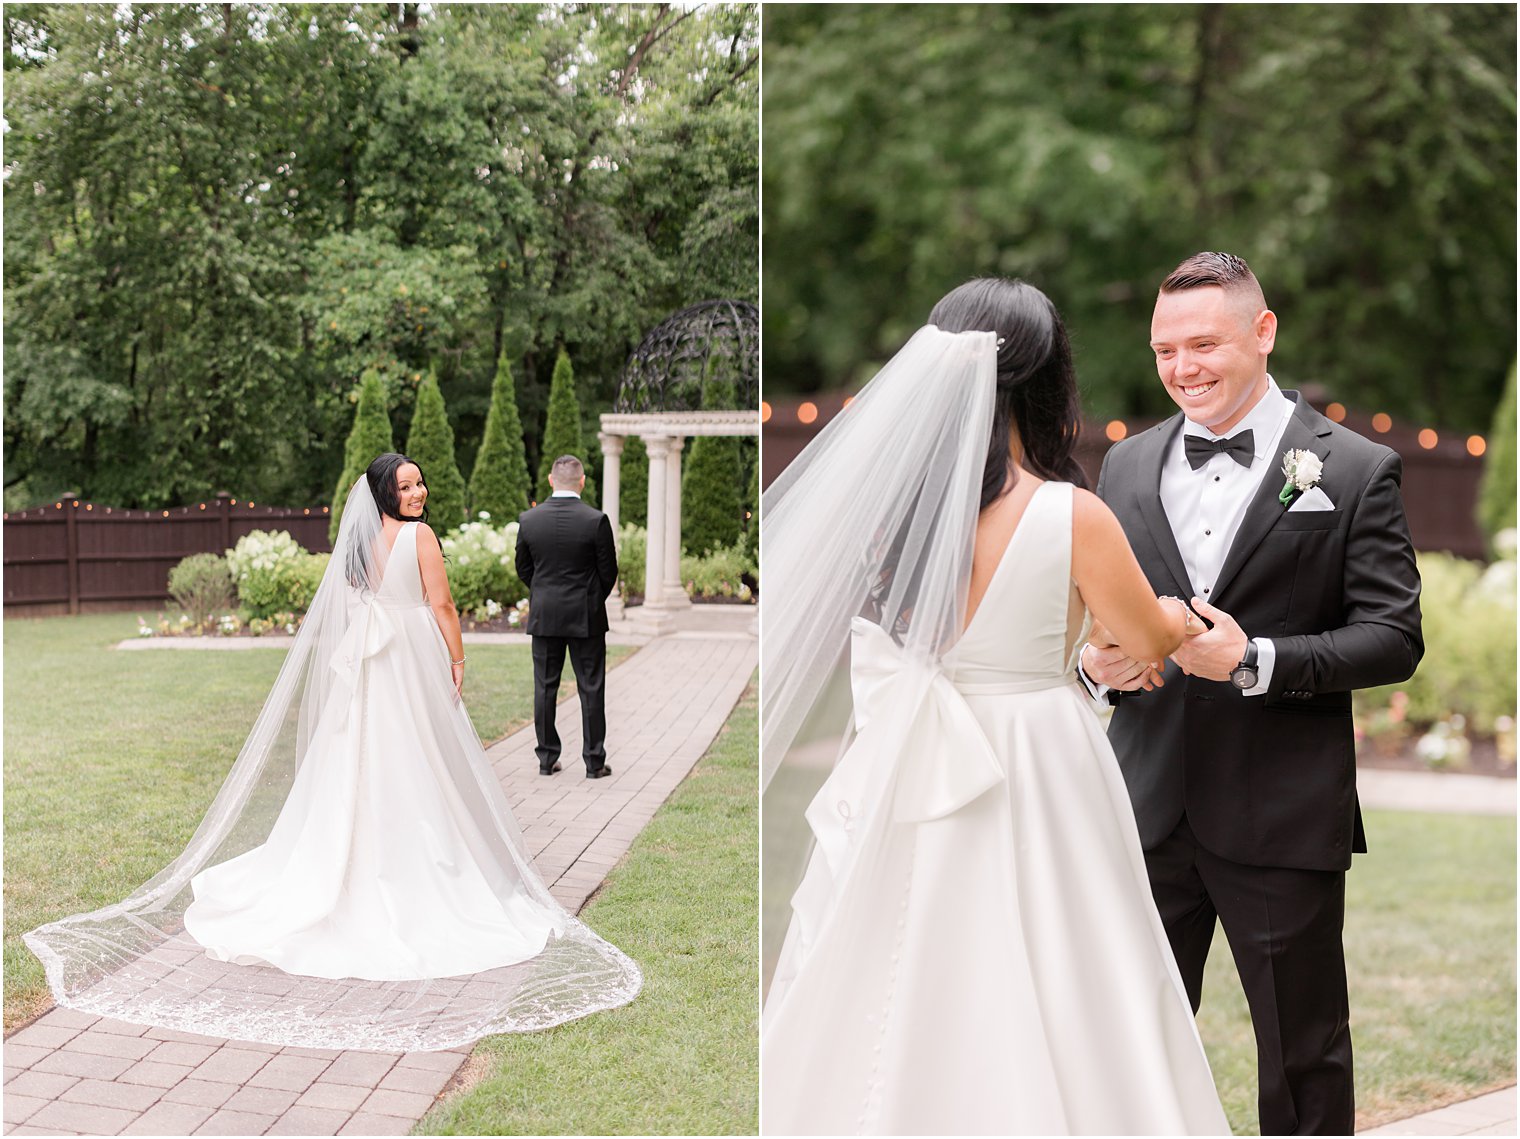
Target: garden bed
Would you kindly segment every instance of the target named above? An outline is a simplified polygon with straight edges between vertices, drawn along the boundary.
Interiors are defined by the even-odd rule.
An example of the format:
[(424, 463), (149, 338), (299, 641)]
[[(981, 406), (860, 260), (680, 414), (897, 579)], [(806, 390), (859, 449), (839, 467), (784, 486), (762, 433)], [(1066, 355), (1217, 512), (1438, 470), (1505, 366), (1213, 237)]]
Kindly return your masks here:
[(1493, 738), (1470, 739), (1470, 753), (1464, 766), (1433, 767), (1418, 756), (1412, 738), (1396, 748), (1369, 746), (1365, 741), (1358, 745), (1356, 760), (1358, 767), (1379, 769), (1444, 773), (1449, 772), (1512, 779), (1516, 778), (1515, 762), (1501, 759), (1496, 742)]

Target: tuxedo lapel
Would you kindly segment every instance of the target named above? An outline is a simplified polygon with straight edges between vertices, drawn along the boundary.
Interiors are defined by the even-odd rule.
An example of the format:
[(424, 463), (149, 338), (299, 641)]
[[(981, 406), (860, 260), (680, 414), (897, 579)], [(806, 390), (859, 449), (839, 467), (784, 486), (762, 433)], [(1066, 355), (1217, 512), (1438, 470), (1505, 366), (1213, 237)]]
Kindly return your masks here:
[(1160, 497), (1161, 476), (1165, 461), (1172, 452), (1177, 432), (1181, 430), (1182, 418), (1180, 414), (1154, 428), (1145, 443), (1151, 449), (1140, 457), (1140, 465), (1145, 477), (1135, 489), (1139, 511), (1144, 521), (1144, 531), (1151, 541), (1158, 556), (1178, 588), (1191, 596), (1193, 591), (1175, 536)]
[(1311, 451), (1324, 460), (1330, 453), (1330, 430), (1327, 422), (1297, 392), (1284, 392), (1287, 397), (1294, 400), (1296, 406), (1279, 444), (1279, 454), (1269, 459), (1270, 465), (1253, 496), (1223, 564), (1213, 591), (1213, 604), (1222, 606), (1225, 590), (1252, 553), (1289, 509), (1279, 499), (1284, 480), (1281, 470), (1281, 454), (1294, 449)]

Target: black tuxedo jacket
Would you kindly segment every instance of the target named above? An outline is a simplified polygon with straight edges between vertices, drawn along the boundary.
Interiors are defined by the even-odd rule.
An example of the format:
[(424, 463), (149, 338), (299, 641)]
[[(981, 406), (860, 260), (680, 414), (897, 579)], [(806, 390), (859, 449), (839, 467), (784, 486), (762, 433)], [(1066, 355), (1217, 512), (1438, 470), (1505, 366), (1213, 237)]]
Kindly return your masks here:
[[(1143, 847), (1148, 850), (1169, 835), (1185, 813), (1201, 845), (1223, 858), (1250, 865), (1343, 871), (1366, 846), (1356, 791), (1351, 691), (1408, 679), (1423, 653), (1419, 604), (1420, 585), (1400, 492), (1401, 462), (1397, 454), (1327, 420), (1293, 392), (1284, 393), (1297, 404), (1277, 451), (1308, 449), (1323, 459), (1321, 483), (1335, 510), (1291, 512), (1277, 500), (1284, 481), (1277, 459), (1254, 494), (1208, 601), (1233, 616), (1248, 636), (1271, 638), (1277, 653), (1267, 694), (1247, 697), (1228, 684), (1187, 676), (1169, 660), (1160, 690), (1109, 694), (1116, 708), (1108, 731), (1133, 801)], [(1157, 595), (1195, 596), (1159, 494), (1161, 469), (1184, 419), (1179, 415), (1110, 449), (1096, 491), (1115, 513)]]
[(572, 638), (599, 636), (608, 632), (605, 602), (615, 584), (618, 568), (610, 520), (604, 513), (576, 498), (551, 498), (520, 515), (515, 557), (517, 574), (530, 589), (530, 606), (526, 632), (533, 635)]

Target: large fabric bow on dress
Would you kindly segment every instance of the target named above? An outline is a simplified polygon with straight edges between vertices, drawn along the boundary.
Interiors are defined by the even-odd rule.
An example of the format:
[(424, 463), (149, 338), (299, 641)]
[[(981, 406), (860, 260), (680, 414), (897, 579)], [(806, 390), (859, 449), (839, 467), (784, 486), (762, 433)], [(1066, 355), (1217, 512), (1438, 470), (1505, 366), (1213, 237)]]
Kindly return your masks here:
[(851, 623), (851, 679), (857, 735), (805, 812), (818, 846), (792, 902), (804, 954), (823, 928), (871, 836), (887, 825), (926, 823), (949, 816), (1005, 780), (1004, 772), (969, 705), (939, 663), (904, 651), (882, 628), (858, 616)]
[(380, 604), (373, 593), (354, 591), (349, 603), (349, 619), (347, 628), (337, 648), (330, 657), (330, 665), (351, 688), (357, 686), (359, 674), (364, 660), (379, 653), (396, 635), (392, 618), (384, 605)]

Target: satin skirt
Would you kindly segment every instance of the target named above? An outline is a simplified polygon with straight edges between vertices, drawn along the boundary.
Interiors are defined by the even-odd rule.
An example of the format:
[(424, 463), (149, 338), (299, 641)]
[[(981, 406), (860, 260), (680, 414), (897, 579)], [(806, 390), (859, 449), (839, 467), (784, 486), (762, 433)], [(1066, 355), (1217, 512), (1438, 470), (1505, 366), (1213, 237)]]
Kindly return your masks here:
[(762, 1032), (762, 1130), (768, 1134), (1224, 1134), (1230, 1133), (1150, 889), (1129, 798), (1108, 741), (1084, 698), (1069, 685), (1035, 693), (964, 695), (983, 738), (942, 737), (933, 761), (951, 765), (989, 747), (1004, 778), (950, 815), (928, 821), (886, 821), (873, 828), (844, 889), (800, 962), (794, 921)]
[(354, 624), (356, 644), (335, 655), (353, 659), (354, 688), (341, 707), (325, 709), (276, 823), (265, 843), (196, 875), (184, 926), (213, 958), (244, 964), (268, 963), (295, 975), (389, 981), (453, 977), (524, 961), (542, 952), (550, 936), (563, 931), (564, 916), (531, 896), (513, 852), (513, 839), (486, 807), (477, 787), (494, 777), (467, 714), (449, 682), (446, 647), (427, 606), (386, 607), (376, 602), (367, 624)]

